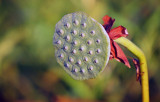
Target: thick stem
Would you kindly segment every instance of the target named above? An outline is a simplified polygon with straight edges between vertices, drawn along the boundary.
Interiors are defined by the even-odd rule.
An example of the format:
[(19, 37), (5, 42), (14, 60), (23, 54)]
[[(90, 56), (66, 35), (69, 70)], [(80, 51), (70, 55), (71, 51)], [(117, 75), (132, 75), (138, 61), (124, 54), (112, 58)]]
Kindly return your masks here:
[(148, 76), (148, 72), (146, 59), (144, 54), (141, 49), (139, 49), (136, 45), (126, 38), (122, 37), (115, 40), (115, 41), (120, 44), (127, 48), (128, 50), (138, 57), (138, 58), (140, 62), (140, 72), (142, 73), (141, 76), (142, 90), (142, 102), (149, 102), (149, 89)]

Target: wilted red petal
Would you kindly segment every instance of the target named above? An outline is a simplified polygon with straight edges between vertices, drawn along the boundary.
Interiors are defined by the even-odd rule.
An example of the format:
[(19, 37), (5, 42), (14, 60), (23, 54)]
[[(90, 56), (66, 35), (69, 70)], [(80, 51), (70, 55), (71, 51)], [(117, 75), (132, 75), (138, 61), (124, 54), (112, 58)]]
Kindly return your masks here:
[(111, 48), (110, 59), (113, 59), (114, 58), (118, 61), (123, 63), (128, 67), (130, 68), (130, 64), (129, 64), (128, 60), (125, 55), (121, 48), (119, 47), (117, 43), (112, 40), (114, 40), (120, 37), (126, 37), (128, 34), (127, 29), (125, 27), (121, 26), (115, 28), (111, 30), (111, 28), (115, 20), (116, 19), (113, 19), (107, 15), (103, 17), (104, 24), (103, 25), (103, 26), (108, 34), (110, 38), (110, 44)]
[(120, 37), (124, 37), (128, 36), (128, 32), (126, 28), (122, 26), (118, 26), (120, 27), (113, 28), (109, 33), (109, 37), (114, 40)]
[(116, 19), (113, 19), (107, 15), (103, 17), (104, 24), (103, 25), (105, 29), (107, 32), (108, 34), (110, 30), (115, 20)]
[(114, 46), (113, 40), (110, 40), (110, 44), (111, 50), (110, 55), (110, 59), (112, 59), (116, 57), (116, 53), (115, 55), (116, 50), (115, 52), (116, 48)]
[(135, 59), (132, 59), (133, 62), (136, 69), (136, 80), (140, 82), (141, 85), (141, 74), (144, 74), (142, 73), (141, 73), (140, 68), (140, 64), (139, 60), (134, 58)]
[(127, 58), (122, 50), (117, 43), (112, 40), (111, 40), (110, 44), (111, 42), (111, 50), (110, 59), (114, 58), (118, 61), (123, 63), (128, 67), (130, 68), (130, 65)]

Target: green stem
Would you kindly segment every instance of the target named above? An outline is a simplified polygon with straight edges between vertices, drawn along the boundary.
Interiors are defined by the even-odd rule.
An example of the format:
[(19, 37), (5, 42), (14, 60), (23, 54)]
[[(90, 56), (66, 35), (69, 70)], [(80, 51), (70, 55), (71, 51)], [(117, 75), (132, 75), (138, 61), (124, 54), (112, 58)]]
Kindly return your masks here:
[(141, 76), (142, 90), (142, 102), (149, 102), (149, 89), (148, 76), (148, 72), (146, 59), (144, 54), (141, 49), (139, 49), (136, 45), (126, 38), (122, 37), (115, 40), (115, 41), (120, 44), (127, 48), (128, 50), (138, 57), (138, 58), (140, 62), (140, 70), (142, 74)]

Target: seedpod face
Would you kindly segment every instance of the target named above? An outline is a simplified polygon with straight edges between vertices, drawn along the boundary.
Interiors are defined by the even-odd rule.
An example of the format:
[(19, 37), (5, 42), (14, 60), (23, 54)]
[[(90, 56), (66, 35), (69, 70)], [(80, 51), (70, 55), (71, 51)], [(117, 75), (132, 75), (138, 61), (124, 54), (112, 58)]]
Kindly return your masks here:
[(55, 55), (58, 62), (69, 75), (75, 79), (79, 80), (83, 80), (87, 79), (94, 78), (101, 72), (102, 72), (108, 62), (110, 53), (110, 40), (107, 33), (103, 27), (102, 25), (92, 18), (86, 15), (85, 13), (81, 12), (77, 12), (69, 14), (66, 15), (56, 24), (55, 31), (53, 39), (53, 43), (55, 46), (56, 52), (55, 50)]

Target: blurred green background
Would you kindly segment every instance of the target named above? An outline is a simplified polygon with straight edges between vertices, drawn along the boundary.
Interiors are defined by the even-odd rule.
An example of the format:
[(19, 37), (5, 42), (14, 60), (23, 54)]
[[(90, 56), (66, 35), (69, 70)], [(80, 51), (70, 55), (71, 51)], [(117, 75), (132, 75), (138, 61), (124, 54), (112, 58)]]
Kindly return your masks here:
[[(55, 25), (65, 14), (71, 13), (77, 11), (81, 11), (85, 12), (102, 24), (103, 24), (102, 17), (108, 15), (116, 19), (116, 21), (113, 27), (116, 27), (122, 25), (126, 27), (129, 33), (128, 39), (132, 40), (137, 45), (143, 50), (147, 58), (149, 72), (150, 94), (151, 102), (160, 102), (160, 37), (160, 0), (0, 0), (0, 102), (141, 102), (141, 86), (136, 80), (136, 72), (130, 58), (129, 60), (133, 68), (129, 69), (124, 65), (114, 60), (111, 60), (104, 71), (97, 78), (84, 81), (77, 81), (72, 79), (59, 65), (56, 61), (54, 54), (54, 48), (52, 43)], [(122, 47), (127, 56), (134, 56), (128, 51)]]

